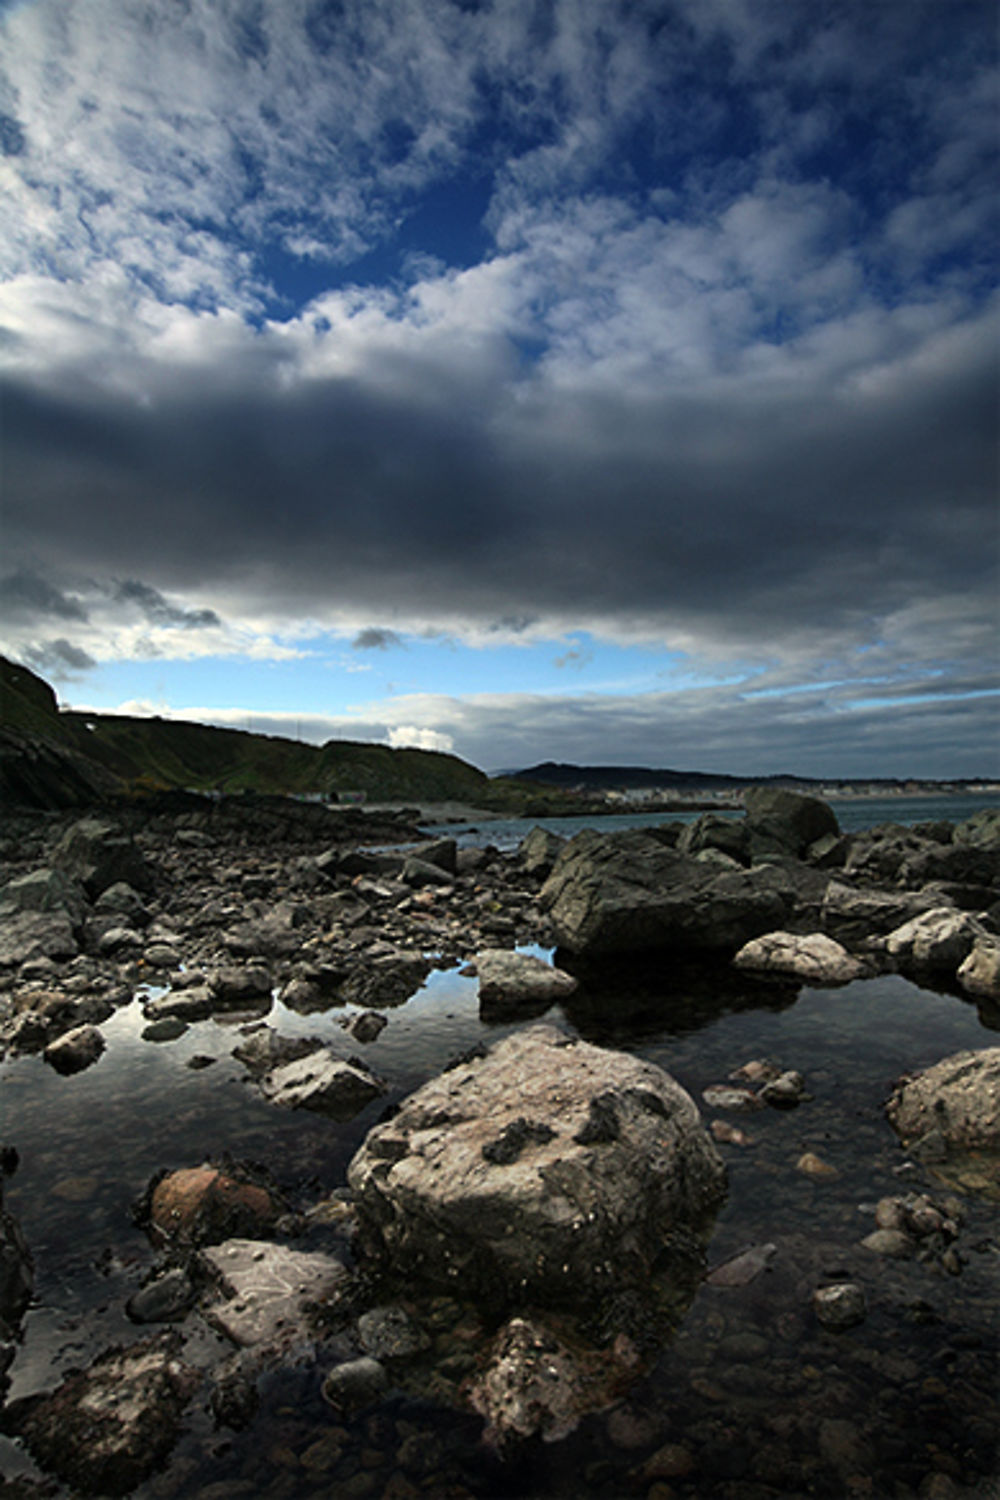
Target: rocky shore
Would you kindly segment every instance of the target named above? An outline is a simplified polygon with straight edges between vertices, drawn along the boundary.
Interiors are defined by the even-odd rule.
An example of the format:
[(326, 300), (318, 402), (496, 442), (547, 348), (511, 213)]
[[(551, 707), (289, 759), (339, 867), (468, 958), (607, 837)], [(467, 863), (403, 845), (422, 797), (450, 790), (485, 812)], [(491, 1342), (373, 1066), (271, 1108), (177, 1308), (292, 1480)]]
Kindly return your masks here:
[[(619, 1458), (575, 1493), (749, 1500), (799, 1493), (954, 1500), (984, 1489), (994, 1460), (985, 1430), (915, 1474), (840, 1413), (835, 1400), (809, 1425), (761, 1431), (746, 1461), (705, 1458), (741, 1444), (712, 1427), (707, 1445), (641, 1402), (644, 1380), (690, 1333), (684, 1319), (696, 1296), (760, 1287), (776, 1248), (763, 1241), (710, 1265), (713, 1226), (727, 1199), (727, 1154), (751, 1149), (758, 1112), (791, 1117), (809, 1097), (809, 1075), (768, 1059), (747, 1059), (696, 1101), (663, 1068), (587, 1039), (594, 1007), (648, 964), (697, 975), (710, 1003), (744, 1005), (898, 973), (977, 1007), (984, 1027), (1000, 1030), (1000, 815), (843, 835), (827, 804), (789, 791), (755, 788), (740, 820), (706, 813), (694, 822), (613, 834), (590, 829), (567, 842), (538, 827), (511, 856), (419, 833), (428, 810), (337, 811), (276, 798), (168, 798), (116, 814), (11, 816), (0, 849), (0, 1043), (9, 1059), (35, 1053), (65, 1079), (101, 1065), (108, 1019), (139, 996), (151, 1044), (213, 1016), (234, 1022), (233, 1056), (275, 1111), (309, 1110), (335, 1130), (393, 1092), (377, 1046), (388, 1017), (438, 969), (477, 975), (482, 1017), (502, 1021), (510, 1033), (398, 1100), (362, 1139), (346, 1174), (290, 1199), (268, 1171), (241, 1159), (238, 1141), (206, 1141), (204, 1158), (164, 1167), (134, 1209), (157, 1260), (127, 1309), (137, 1332), (49, 1391), (7, 1402), (1, 1426), (35, 1458), (42, 1475), (12, 1480), (11, 1494), (188, 1494), (170, 1459), (197, 1410), (207, 1409), (220, 1432), (251, 1433), (266, 1382), (293, 1369), (328, 1413), (328, 1429), (292, 1458), (282, 1496), (340, 1493), (384, 1500), (534, 1494), (526, 1465), (539, 1445), (562, 1444), (597, 1420)], [(874, 1206), (874, 1228), (832, 1266), (821, 1244), (801, 1243), (781, 1316), (825, 1339), (865, 1326), (880, 1297), (876, 1266), (895, 1266), (916, 1306), (916, 1274), (960, 1278), (974, 1253), (997, 1266), (996, 1238), (969, 1243), (970, 1206), (1000, 1202), (1000, 1047), (982, 1046), (895, 1081), (882, 1102), (912, 1178)], [(7, 1211), (0, 1219), (0, 1385), (17, 1356), (33, 1285), (33, 1248)], [(405, 1413), (386, 1430), (401, 1391), (451, 1410), (472, 1466)], [(274, 999), (301, 1017), (343, 1013), (345, 1046), (270, 1024)], [(811, 1185), (838, 1171), (817, 1150), (801, 1151), (795, 1170)], [(762, 1351), (741, 1323), (731, 1362), (750, 1371)], [(989, 1361), (969, 1347), (963, 1380), (976, 1391)], [(240, 1479), (214, 1487), (214, 1500), (251, 1493)], [(573, 1029), (535, 1023), (555, 1003)], [(18, 1141), (7, 1140), (2, 1170), (12, 1174)], [(554, 963), (516, 949), (555, 950)]]

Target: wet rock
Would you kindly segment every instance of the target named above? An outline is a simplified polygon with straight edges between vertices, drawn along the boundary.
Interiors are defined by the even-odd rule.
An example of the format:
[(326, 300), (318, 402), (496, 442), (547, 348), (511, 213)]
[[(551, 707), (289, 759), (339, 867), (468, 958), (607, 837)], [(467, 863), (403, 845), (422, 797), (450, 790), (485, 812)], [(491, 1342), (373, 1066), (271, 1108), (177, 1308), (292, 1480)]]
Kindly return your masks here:
[(716, 1287), (741, 1287), (749, 1284), (770, 1267), (778, 1253), (778, 1247), (771, 1243), (750, 1246), (712, 1268), (706, 1273), (705, 1280), (707, 1284)]
[(170, 971), (177, 968), (180, 962), (180, 954), (177, 948), (162, 941), (157, 941), (147, 945), (143, 951), (143, 961), (151, 968)]
[(315, 1335), (314, 1315), (319, 1305), (345, 1283), (349, 1275), (343, 1264), (334, 1257), (318, 1252), (303, 1252), (266, 1241), (236, 1238), (202, 1249), (199, 1259), (202, 1267), (218, 1285), (223, 1297), (206, 1308), (206, 1318), (236, 1344), (271, 1350), (285, 1349)]
[(11, 880), (0, 889), (0, 912), (6, 919), (15, 913), (34, 912), (54, 912), (63, 914), (75, 927), (83, 922), (87, 909), (86, 897), (81, 885), (61, 870), (43, 868)]
[(385, 1017), (373, 1011), (366, 1011), (354, 1017), (350, 1022), (348, 1028), (352, 1036), (361, 1043), (366, 1044), (373, 1042), (380, 1034), (387, 1024)]
[(272, 1102), (284, 1108), (304, 1108), (319, 1112), (341, 1121), (350, 1119), (375, 1098), (386, 1091), (385, 1083), (358, 1061), (349, 1062), (339, 1058), (323, 1047), (275, 1069), (264, 1078), (261, 1085), (264, 1093)]
[(819, 1288), (813, 1293), (812, 1304), (816, 1317), (826, 1328), (843, 1329), (857, 1325), (864, 1321), (867, 1315), (866, 1299), (862, 1287), (856, 1283), (841, 1283)]
[(82, 1025), (69, 1030), (48, 1044), (43, 1051), (43, 1059), (62, 1075), (75, 1074), (90, 1066), (99, 1059), (105, 1048), (104, 1037), (95, 1025)]
[(34, 1268), (31, 1254), (17, 1219), (2, 1208), (2, 1198), (0, 1198), (0, 1338), (5, 1338), (15, 1331), (29, 1303), (34, 1288)]
[(780, 926), (790, 910), (790, 889), (765, 870), (721, 872), (663, 844), (653, 833), (637, 830), (609, 834), (587, 829), (568, 842), (540, 893), (539, 903), (549, 914), (559, 944), (576, 953), (603, 954), (661, 948), (734, 951), (754, 936)]
[(897, 1259), (907, 1258), (914, 1253), (914, 1242), (904, 1231), (897, 1229), (881, 1228), (872, 1232), (861, 1241), (864, 1247), (882, 1256)]
[(404, 1004), (422, 985), (431, 971), (430, 962), (413, 954), (395, 951), (380, 955), (371, 963), (359, 964), (351, 971), (341, 987), (340, 998), (345, 1002), (368, 1008), (382, 1008)]
[(728, 1084), (713, 1084), (702, 1091), (702, 1097), (708, 1108), (721, 1109), (737, 1112), (751, 1112), (761, 1108), (761, 1101), (757, 1094), (749, 1089)]
[(188, 1022), (177, 1016), (166, 1016), (152, 1022), (144, 1028), (141, 1034), (143, 1040), (153, 1043), (166, 1043), (177, 1039), (188, 1031)]
[[(527, 1290), (571, 1302), (590, 1302), (596, 1293), (644, 1279), (673, 1233), (682, 1228), (694, 1237), (705, 1228), (724, 1192), (725, 1171), (691, 1100), (675, 1081), (650, 1063), (571, 1040), (549, 1026), (533, 1026), (508, 1037), (489, 1052), (455, 1066), (411, 1095), (392, 1119), (372, 1129), (349, 1167), (349, 1182), (356, 1195), (362, 1248), (396, 1272), (502, 1302)], [(595, 1099), (603, 1119), (613, 1110), (615, 1128), (587, 1139)], [(489, 1157), (521, 1122), (517, 1153)]]
[(897, 1086), (887, 1105), (889, 1120), (906, 1145), (933, 1130), (939, 1131), (948, 1147), (1000, 1150), (1000, 1046), (961, 1052), (945, 1059)]
[(838, 836), (840, 831), (836, 816), (831, 807), (820, 799), (781, 788), (756, 786), (747, 788), (744, 798), (746, 828), (751, 850), (757, 859), (764, 853), (779, 852), (801, 857), (816, 840), (828, 835)]
[(254, 1078), (259, 1078), (288, 1063), (316, 1053), (323, 1045), (319, 1037), (283, 1035), (267, 1024), (255, 1023), (255, 1027), (232, 1050), (232, 1056), (244, 1065)]
[(151, 1228), (164, 1238), (186, 1244), (204, 1244), (218, 1242), (234, 1236), (258, 1233), (272, 1226), (282, 1211), (283, 1205), (268, 1188), (255, 1181), (243, 1179), (208, 1163), (201, 1166), (167, 1173), (156, 1181), (148, 1195), (148, 1215)]
[(795, 1070), (788, 1070), (765, 1083), (760, 1091), (760, 1097), (767, 1103), (776, 1108), (795, 1108), (806, 1096), (805, 1081), (801, 1074)]
[(969, 954), (982, 929), (979, 923), (967, 913), (947, 906), (924, 912), (890, 932), (886, 939), (886, 949), (902, 969), (954, 971)]
[(95, 913), (116, 915), (124, 919), (122, 924), (132, 928), (145, 929), (151, 921), (151, 914), (138, 891), (124, 881), (118, 881), (103, 891), (95, 903)]
[(482, 1010), (494, 1014), (524, 1006), (549, 1006), (574, 993), (579, 987), (578, 981), (571, 975), (553, 967), (539, 958), (506, 949), (493, 948), (480, 951), (475, 958), (479, 984), (479, 997)]
[(179, 1359), (181, 1340), (173, 1332), (103, 1354), (87, 1370), (68, 1376), (54, 1393), (30, 1399), (17, 1415), (18, 1432), (40, 1465), (80, 1493), (113, 1497), (129, 1493), (167, 1459), (177, 1437), (182, 1412), (200, 1377)]
[(864, 948), (922, 912), (940, 905), (940, 899), (934, 892), (910, 892), (860, 889), (831, 878), (822, 902), (821, 923), (823, 930), (851, 949)]
[(206, 1018), (213, 1012), (214, 994), (204, 985), (194, 985), (189, 988), (171, 990), (146, 1002), (143, 1006), (143, 1014), (154, 1023), (166, 1018), (176, 1018), (186, 1023)]
[(182, 1319), (192, 1307), (196, 1297), (196, 1290), (190, 1278), (182, 1268), (175, 1267), (149, 1282), (130, 1297), (125, 1305), (128, 1317), (138, 1323), (174, 1322)]
[(726, 854), (741, 865), (749, 863), (749, 838), (747, 826), (744, 820), (713, 812), (704, 812), (693, 822), (683, 827), (679, 835), (676, 846), (679, 852), (694, 855), (710, 850)]
[(796, 1170), (814, 1179), (837, 1179), (840, 1175), (838, 1169), (824, 1160), (815, 1153), (809, 1151), (802, 1154), (796, 1162)]
[(325, 1400), (338, 1411), (352, 1411), (364, 1408), (378, 1400), (388, 1387), (388, 1377), (384, 1366), (370, 1355), (337, 1364), (329, 1373), (323, 1382), (322, 1393)]
[(584, 1415), (607, 1406), (619, 1396), (624, 1381), (636, 1373), (630, 1362), (616, 1360), (614, 1351), (598, 1351), (571, 1346), (537, 1318), (513, 1317), (501, 1329), (488, 1352), (486, 1369), (471, 1383), (468, 1396), (471, 1405), (487, 1422), (487, 1441), (497, 1444), (538, 1435), (548, 1442), (559, 1441), (575, 1429)]
[(379, 1360), (407, 1358), (429, 1347), (430, 1339), (413, 1321), (405, 1309), (399, 1306), (389, 1306), (371, 1309), (358, 1319), (358, 1335), (363, 1348), (367, 1354)]
[(542, 879), (547, 878), (566, 843), (566, 839), (540, 827), (535, 827), (522, 841), (518, 850), (518, 858), (525, 873)]
[(723, 1144), (730, 1144), (742, 1147), (747, 1147), (753, 1145), (753, 1137), (738, 1127), (733, 1126), (729, 1122), (718, 1119), (714, 1119), (709, 1122), (710, 1131), (714, 1140)]
[(121, 956), (137, 952), (142, 946), (143, 940), (140, 934), (132, 928), (116, 925), (103, 931), (96, 940), (96, 951), (103, 956)]
[(820, 1455), (842, 1476), (870, 1474), (874, 1462), (874, 1451), (856, 1424), (848, 1420), (837, 1418), (825, 1418), (819, 1423), (818, 1444)]
[(958, 969), (957, 974), (958, 982), (970, 995), (987, 1000), (1000, 1001), (1000, 939), (987, 935), (977, 936), (970, 951)]
[(787, 974), (813, 985), (841, 985), (863, 977), (867, 972), (865, 965), (834, 939), (822, 933), (801, 935), (776, 930), (753, 939), (737, 952), (733, 960), (736, 967), (752, 972)]
[(58, 842), (52, 854), (53, 865), (82, 884), (93, 901), (109, 888), (120, 881), (140, 892), (149, 892), (154, 886), (153, 871), (132, 839), (118, 824), (98, 818), (85, 818), (72, 825)]
[(8, 1038), (14, 1047), (21, 1050), (38, 1050), (65, 1033), (82, 1026), (97, 1026), (114, 1012), (112, 1002), (101, 995), (79, 995), (63, 991), (24, 991), (13, 997), (12, 1006), (14, 1014)]
[(403, 865), (400, 878), (407, 886), (418, 890), (429, 887), (450, 887), (454, 882), (454, 870), (450, 873), (435, 863), (430, 863), (425, 859), (415, 855), (407, 858)]
[(272, 982), (269, 968), (260, 964), (250, 964), (241, 968), (227, 968), (213, 972), (208, 977), (208, 987), (212, 995), (213, 1010), (237, 1010), (245, 1008), (254, 1009), (260, 1002), (271, 999)]

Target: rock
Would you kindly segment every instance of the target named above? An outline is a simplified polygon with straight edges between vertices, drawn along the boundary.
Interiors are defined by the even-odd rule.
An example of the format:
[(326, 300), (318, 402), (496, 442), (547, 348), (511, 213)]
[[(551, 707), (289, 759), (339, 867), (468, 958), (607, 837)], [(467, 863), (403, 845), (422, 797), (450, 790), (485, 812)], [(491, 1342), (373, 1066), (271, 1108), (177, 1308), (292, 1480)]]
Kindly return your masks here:
[(788, 974), (814, 985), (839, 985), (861, 978), (867, 973), (865, 966), (834, 939), (821, 933), (802, 935), (779, 931), (764, 934), (745, 944), (735, 955), (733, 962), (738, 968), (753, 972)]
[(92, 1025), (81, 1025), (66, 1032), (48, 1044), (43, 1051), (43, 1059), (61, 1074), (70, 1075), (83, 1070), (97, 1061), (105, 1049), (105, 1041), (97, 1027)]
[(186, 1023), (206, 1018), (212, 1013), (215, 997), (206, 985), (196, 985), (189, 988), (170, 991), (143, 1004), (143, 1015), (153, 1022), (166, 1018), (176, 1018)]
[(540, 827), (534, 827), (522, 841), (518, 850), (518, 857), (522, 867), (526, 874), (544, 879), (549, 875), (556, 861), (566, 844), (566, 839)]
[(971, 950), (957, 970), (957, 979), (962, 988), (975, 997), (990, 1000), (1000, 1000), (1000, 940), (988, 935), (976, 936)]
[(16, 1048), (30, 1050), (41, 1048), (67, 1032), (82, 1026), (99, 1025), (113, 1013), (113, 1004), (103, 996), (70, 994), (57, 991), (27, 991), (15, 995), (13, 999), (14, 1020), (9, 1039)]
[(1000, 886), (1000, 846), (972, 844), (962, 842), (945, 845), (928, 842), (925, 847), (907, 856), (904, 860), (897, 874), (898, 883), (910, 889), (918, 889), (934, 881), (950, 882), (965, 885), (988, 887)]
[(187, 1272), (176, 1266), (149, 1282), (130, 1297), (126, 1304), (126, 1314), (136, 1323), (172, 1322), (182, 1319), (192, 1307), (196, 1297), (196, 1290)]
[(749, 838), (747, 826), (744, 820), (713, 812), (704, 812), (694, 822), (683, 826), (675, 847), (682, 853), (694, 855), (707, 850), (716, 850), (729, 856), (740, 864), (749, 864)]
[(367, 1008), (385, 1008), (403, 1004), (423, 985), (431, 970), (431, 962), (419, 956), (401, 951), (391, 951), (377, 957), (369, 964), (358, 964), (349, 974), (340, 989), (341, 1001)]
[(262, 1082), (263, 1093), (274, 1103), (285, 1108), (305, 1108), (322, 1113), (340, 1121), (351, 1119), (367, 1104), (386, 1091), (385, 1083), (359, 1062), (348, 1062), (335, 1056), (322, 1046), (305, 1056), (274, 1069)]
[(843, 1329), (857, 1325), (864, 1321), (867, 1315), (866, 1299), (862, 1287), (856, 1283), (842, 1283), (816, 1289), (813, 1294), (812, 1303), (816, 1317), (826, 1328)]
[(865, 1237), (861, 1242), (864, 1247), (882, 1256), (896, 1259), (909, 1258), (914, 1252), (914, 1242), (903, 1230), (889, 1228), (879, 1228)]
[(232, 1051), (232, 1056), (242, 1063), (255, 1078), (259, 1078), (288, 1063), (316, 1053), (323, 1045), (319, 1037), (282, 1035), (267, 1024), (257, 1023), (257, 1029), (252, 1030)]
[(128, 1494), (166, 1460), (176, 1439), (183, 1410), (201, 1376), (179, 1360), (180, 1338), (173, 1332), (104, 1353), (85, 1371), (69, 1375), (54, 1393), (31, 1399), (17, 1423), (19, 1434), (39, 1464), (77, 1491), (89, 1495), (116, 1496)]
[(256, 1009), (262, 1001), (271, 999), (272, 982), (269, 970), (264, 964), (250, 964), (241, 968), (227, 968), (213, 972), (208, 977), (208, 987), (211, 992), (213, 1010), (225, 1010)]
[(539, 904), (549, 912), (558, 943), (576, 953), (602, 954), (661, 948), (734, 951), (755, 935), (780, 926), (790, 909), (790, 895), (766, 870), (722, 871), (666, 846), (651, 833), (640, 829), (608, 834), (586, 829), (567, 844), (539, 895)]
[(322, 1392), (324, 1399), (338, 1411), (349, 1412), (358, 1410), (374, 1403), (388, 1388), (388, 1376), (383, 1366), (369, 1355), (338, 1364), (329, 1373), (323, 1383)]
[(942, 907), (923, 912), (889, 933), (885, 947), (901, 968), (954, 971), (970, 953), (978, 936), (983, 935), (981, 926), (969, 914), (950, 907)]
[(97, 951), (103, 956), (126, 956), (139, 950), (143, 941), (141, 935), (133, 929), (117, 925), (105, 930), (97, 940)]
[(814, 1179), (837, 1179), (840, 1175), (839, 1170), (813, 1152), (807, 1151), (800, 1156), (796, 1163), (796, 1170)]
[(887, 1114), (893, 1127), (907, 1145), (935, 1130), (940, 1131), (947, 1147), (1000, 1151), (1000, 1046), (962, 1052), (946, 1058), (912, 1078), (903, 1080), (896, 1088), (887, 1105)]
[(511, 950), (494, 948), (481, 951), (474, 956), (479, 982), (479, 997), (481, 1008), (491, 1012), (512, 1011), (522, 1006), (549, 1006), (574, 993), (580, 984), (572, 975), (553, 967), (539, 958)]
[(675, 1229), (696, 1237), (707, 1225), (725, 1190), (725, 1170), (687, 1093), (655, 1065), (569, 1039), (550, 1026), (533, 1026), (508, 1037), (485, 1055), (463, 1061), (410, 1096), (392, 1119), (373, 1128), (351, 1163), (348, 1176), (357, 1201), (361, 1247), (371, 1258), (406, 1276), (498, 1302), (541, 1293), (562, 1301), (590, 1303), (596, 1293), (644, 1281)]
[(313, 1317), (320, 1304), (345, 1283), (349, 1275), (341, 1261), (325, 1253), (300, 1251), (266, 1241), (237, 1238), (201, 1250), (200, 1265), (216, 1283), (224, 1296), (206, 1309), (206, 1318), (236, 1344), (277, 1350), (290, 1347), (316, 1335)]
[(702, 1092), (702, 1097), (708, 1108), (721, 1109), (739, 1112), (750, 1112), (761, 1108), (761, 1100), (752, 1090), (727, 1084), (717, 1084), (706, 1087)]
[(188, 1022), (177, 1016), (165, 1016), (158, 1020), (154, 1020), (144, 1028), (141, 1034), (142, 1040), (153, 1043), (166, 1043), (177, 1039), (188, 1031)]
[(750, 1246), (712, 1268), (706, 1273), (705, 1280), (708, 1285), (719, 1287), (741, 1287), (749, 1284), (770, 1267), (777, 1255), (779, 1247), (771, 1243)]
[(16, 912), (59, 912), (64, 914), (74, 926), (81, 925), (86, 914), (87, 902), (82, 886), (59, 869), (43, 868), (9, 881), (0, 890), (0, 914), (7, 917)]
[(609, 1405), (620, 1393), (625, 1378), (636, 1373), (623, 1361), (617, 1361), (614, 1352), (572, 1348), (539, 1318), (512, 1317), (499, 1331), (488, 1354), (486, 1368), (469, 1387), (469, 1402), (487, 1423), (486, 1440), (495, 1444), (538, 1436), (549, 1442), (559, 1441), (573, 1431), (585, 1415)]
[(1000, 808), (983, 808), (963, 822), (956, 825), (953, 831), (953, 842), (991, 848), (1000, 848)]
[(30, 1301), (34, 1286), (34, 1270), (32, 1257), (17, 1219), (0, 1206), (0, 1338), (15, 1330)]
[(138, 892), (149, 892), (154, 886), (153, 871), (129, 835), (117, 824), (97, 818), (85, 818), (72, 825), (58, 842), (52, 854), (53, 865), (82, 884), (91, 899), (95, 900), (112, 885), (123, 881)]
[(135, 928), (146, 928), (151, 920), (151, 914), (139, 893), (128, 882), (118, 881), (103, 891), (95, 903), (95, 912), (103, 914), (113, 914), (125, 919), (125, 925)]
[(751, 849), (755, 857), (772, 852), (788, 853), (797, 858), (802, 856), (811, 844), (827, 835), (838, 835), (840, 831), (836, 816), (828, 804), (818, 798), (781, 788), (766, 786), (751, 786), (745, 792), (746, 829)]
[(156, 941), (145, 947), (143, 951), (143, 960), (150, 968), (168, 970), (176, 969), (179, 965), (180, 957), (176, 948), (162, 941)]
[(429, 1347), (431, 1338), (417, 1327), (404, 1308), (398, 1305), (371, 1309), (358, 1318), (358, 1335), (362, 1346), (367, 1354), (379, 1360), (407, 1358)]
[(167, 1173), (155, 1182), (149, 1195), (149, 1216), (151, 1227), (165, 1238), (183, 1243), (200, 1245), (222, 1241), (235, 1235), (258, 1233), (272, 1226), (282, 1211), (282, 1205), (267, 1188), (255, 1182), (242, 1179), (208, 1163), (201, 1166)]
[(419, 845), (416, 854), (422, 862), (439, 868), (452, 877), (456, 874), (457, 858), (457, 841), (453, 838), (448, 836), (429, 840)]
[(922, 912), (941, 905), (934, 893), (861, 890), (831, 878), (822, 903), (821, 924), (823, 930), (851, 948), (864, 947), (874, 939), (885, 935)]
[(408, 886), (415, 889), (437, 886), (453, 886), (455, 874), (447, 872), (438, 865), (414, 855), (405, 859), (401, 873), (401, 879)]
[(364, 1044), (370, 1043), (377, 1039), (387, 1024), (386, 1018), (375, 1011), (366, 1011), (352, 1018), (348, 1027), (350, 1033), (355, 1039)]
[(760, 1098), (775, 1108), (792, 1108), (799, 1104), (805, 1096), (805, 1082), (801, 1074), (794, 1070), (788, 1070), (764, 1084), (760, 1091)]
[(50, 959), (59, 962), (69, 960), (77, 955), (80, 948), (76, 923), (63, 911), (37, 911), (27, 910), (5, 917), (0, 923), (0, 969), (12, 969), (35, 960)]

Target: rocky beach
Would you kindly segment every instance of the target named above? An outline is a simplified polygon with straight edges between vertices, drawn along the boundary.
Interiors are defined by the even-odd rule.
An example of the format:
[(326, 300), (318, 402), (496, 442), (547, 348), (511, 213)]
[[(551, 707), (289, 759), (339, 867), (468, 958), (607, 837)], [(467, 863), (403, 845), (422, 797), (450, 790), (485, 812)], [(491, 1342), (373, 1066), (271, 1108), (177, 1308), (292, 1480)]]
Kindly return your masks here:
[(339, 809), (276, 797), (163, 794), (89, 812), (11, 813), (4, 828), (0, 944), (4, 1202), (0, 1246), (3, 1492), (15, 1495), (247, 1496), (467, 1500), (477, 1496), (745, 1500), (801, 1495), (943, 1500), (996, 1494), (1000, 1320), (1000, 813), (844, 833), (826, 802), (777, 788), (754, 788), (739, 819), (709, 812), (689, 822), (563, 838), (539, 826), (511, 853), (424, 831), (429, 808)]

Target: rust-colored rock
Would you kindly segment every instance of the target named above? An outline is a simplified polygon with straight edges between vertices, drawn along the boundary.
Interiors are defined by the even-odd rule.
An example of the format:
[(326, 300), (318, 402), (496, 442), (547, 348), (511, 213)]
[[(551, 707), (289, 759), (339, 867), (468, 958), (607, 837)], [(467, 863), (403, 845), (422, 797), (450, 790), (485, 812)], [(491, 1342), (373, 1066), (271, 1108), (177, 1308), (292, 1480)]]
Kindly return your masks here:
[(194, 1244), (217, 1243), (234, 1236), (260, 1235), (272, 1225), (281, 1211), (281, 1206), (266, 1187), (233, 1176), (209, 1164), (168, 1173), (153, 1189), (150, 1199), (150, 1220), (154, 1231), (167, 1238)]

